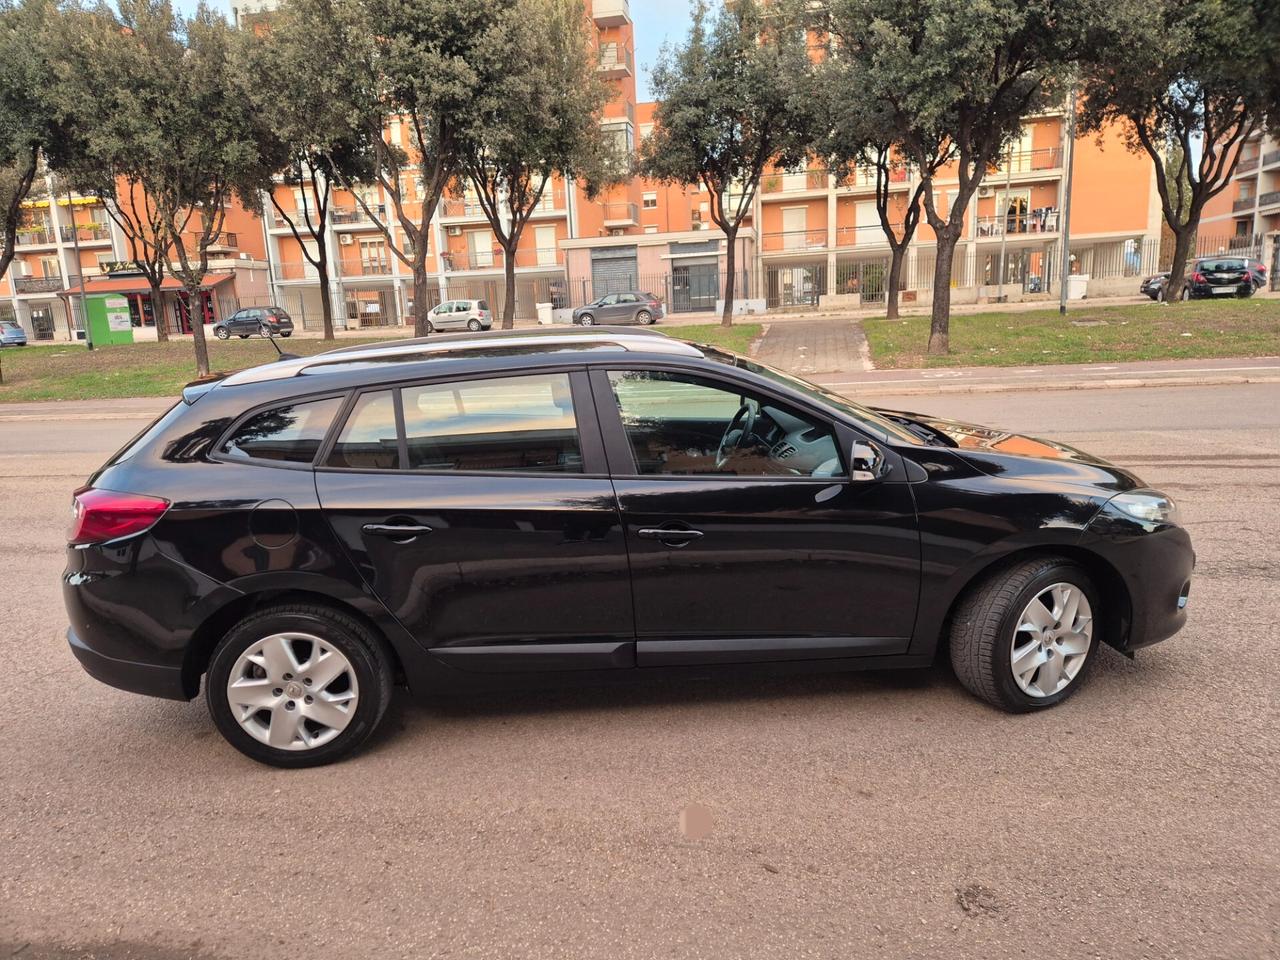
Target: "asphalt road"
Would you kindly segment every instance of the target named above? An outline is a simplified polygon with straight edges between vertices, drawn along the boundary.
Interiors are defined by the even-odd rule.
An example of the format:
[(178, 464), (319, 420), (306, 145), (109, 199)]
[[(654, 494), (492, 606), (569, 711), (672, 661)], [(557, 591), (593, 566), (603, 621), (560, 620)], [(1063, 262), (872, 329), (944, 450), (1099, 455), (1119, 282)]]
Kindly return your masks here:
[[(400, 697), (369, 751), (340, 767), (296, 772), (269, 770), (239, 756), (215, 734), (202, 701), (182, 704), (141, 699), (92, 682), (66, 651), (58, 582), (70, 490), (140, 425), (132, 420), (0, 422), (0, 572), (0, 957), (256, 958), (284, 956), (518, 958), (1087, 957), (1256, 958), (1280, 956), (1280, 888), (1277, 619), (1280, 602), (1280, 384), (912, 398), (901, 405), (1054, 436), (1119, 461), (1181, 499), (1200, 557), (1189, 628), (1131, 662), (1104, 649), (1087, 687), (1061, 708), (1030, 717), (1003, 716), (966, 695), (943, 666), (928, 671), (576, 690), (420, 706)], [(693, 840), (680, 831), (680, 812), (692, 803), (710, 812), (710, 834)]]

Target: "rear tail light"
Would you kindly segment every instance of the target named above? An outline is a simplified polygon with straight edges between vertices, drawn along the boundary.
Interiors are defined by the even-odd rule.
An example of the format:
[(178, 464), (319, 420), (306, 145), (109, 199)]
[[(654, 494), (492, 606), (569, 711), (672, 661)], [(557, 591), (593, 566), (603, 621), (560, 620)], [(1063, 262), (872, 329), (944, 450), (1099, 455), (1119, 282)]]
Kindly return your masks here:
[(81, 545), (106, 542), (142, 533), (156, 523), (168, 508), (170, 502), (160, 498), (85, 487), (75, 492), (73, 502), (73, 520), (68, 536), (69, 545)]
[(1192, 281), (1196, 283), (1205, 283), (1206, 279), (1204, 275), (1199, 272), (1195, 272), (1192, 276)]

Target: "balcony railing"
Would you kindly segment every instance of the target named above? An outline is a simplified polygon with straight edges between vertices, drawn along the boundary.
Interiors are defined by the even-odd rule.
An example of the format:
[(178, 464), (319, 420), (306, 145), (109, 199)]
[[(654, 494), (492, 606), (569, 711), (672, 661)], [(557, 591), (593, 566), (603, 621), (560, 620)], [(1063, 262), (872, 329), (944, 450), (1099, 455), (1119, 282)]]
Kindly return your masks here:
[[(335, 207), (331, 209), (330, 216), (334, 225), (368, 223), (373, 222), (365, 211), (363, 207), (357, 206), (353, 208), (345, 207)], [(385, 205), (379, 204), (371, 206), (380, 221), (385, 217)]]
[(993, 175), (1018, 174), (1055, 170), (1062, 167), (1063, 159), (1063, 150), (1060, 146), (1025, 150), (1016, 150), (1002, 158), (1002, 162), (993, 167)]
[[(501, 249), (471, 251), (447, 251), (440, 254), (444, 271), (457, 272), (476, 270), (505, 270), (506, 256)], [(559, 267), (564, 264), (564, 253), (557, 248), (522, 248), (517, 250), (514, 258), (515, 268)]]
[(340, 273), (344, 277), (370, 277), (391, 276), (393, 267), (390, 258), (365, 258), (358, 260), (344, 261), (339, 264)]
[(1262, 194), (1258, 198), (1258, 204), (1259, 208), (1280, 204), (1280, 190), (1272, 191)]
[(276, 264), (276, 275), (278, 280), (315, 280), (317, 276), (314, 266), (308, 261), (285, 261)]
[(1057, 232), (1059, 228), (1059, 212), (1057, 208), (1041, 208), (1026, 214), (1012, 214), (981, 217), (977, 218), (977, 237), (998, 237), (1008, 234), (1029, 234)]
[(604, 226), (622, 226), (635, 225), (639, 223), (638, 206), (633, 202), (613, 202), (602, 204)]
[(1232, 208), (1233, 212), (1239, 212), (1248, 210), (1252, 210), (1255, 204), (1256, 197), (1251, 195), (1247, 197), (1242, 197), (1234, 201)]
[(623, 76), (631, 74), (634, 69), (632, 52), (630, 48), (617, 43), (601, 44), (598, 71), (607, 76)]
[(101, 224), (83, 225), (76, 225), (75, 232), (78, 236), (73, 236), (73, 229), (71, 225), (63, 225), (60, 229), (61, 238), (64, 243), (74, 243), (77, 238), (79, 242), (90, 242), (110, 240), (110, 229), (106, 226)]
[(827, 227), (810, 229), (774, 232), (762, 234), (761, 250), (765, 252), (801, 252), (806, 250), (825, 249), (827, 245)]
[(1265, 167), (1269, 167), (1274, 164), (1280, 164), (1280, 150), (1265, 153), (1262, 158), (1262, 165)]
[(17, 232), (15, 242), (17, 246), (32, 245), (54, 245), (54, 235), (52, 229), (46, 225), (42, 227), (34, 227), (20, 228)]
[(57, 292), (63, 290), (63, 282), (61, 277), (23, 277), (15, 279), (15, 289), (18, 294), (29, 294)]
[[(855, 170), (840, 180), (838, 187), (846, 189), (873, 189), (877, 182), (877, 170), (873, 167), (857, 167)], [(909, 180), (909, 172), (907, 168), (899, 165), (891, 167), (889, 173), (889, 185), (904, 184)]]
[[(853, 226), (837, 227), (836, 247), (880, 245), (887, 245), (887, 239), (880, 224), (876, 223)], [(895, 232), (900, 235), (903, 226), (902, 222), (890, 223)]]
[(445, 218), (485, 218), (486, 215), (483, 208), (477, 200), (446, 198), (440, 203), (440, 217)]
[(1258, 169), (1260, 162), (1260, 158), (1257, 154), (1251, 157), (1242, 158), (1238, 161), (1236, 171), (1237, 175), (1248, 173)]

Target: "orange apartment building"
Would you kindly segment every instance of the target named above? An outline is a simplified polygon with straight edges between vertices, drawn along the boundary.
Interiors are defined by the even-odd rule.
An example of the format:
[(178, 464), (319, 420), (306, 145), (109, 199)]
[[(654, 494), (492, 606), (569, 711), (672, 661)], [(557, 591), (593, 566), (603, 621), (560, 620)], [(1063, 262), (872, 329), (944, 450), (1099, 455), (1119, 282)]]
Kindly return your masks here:
[[(24, 202), (24, 223), (17, 234), (14, 259), (0, 283), (0, 316), (18, 320), (32, 341), (83, 339), (78, 294), (114, 293), (127, 298), (136, 339), (154, 339), (157, 315), (173, 333), (190, 332), (190, 318), (181, 284), (171, 276), (164, 279), (160, 304), (152, 304), (148, 283), (131, 262), (128, 242), (97, 198), (63, 193), (55, 196), (53, 179), (45, 175), (41, 196)], [(229, 206), (224, 229), (211, 248), (210, 270), (205, 282), (203, 311), (206, 322), (233, 313), (242, 299), (264, 301), (269, 293), (265, 248), (260, 220), (239, 205)]]
[[(1280, 134), (1257, 131), (1241, 145), (1240, 155), (1231, 185), (1207, 203), (1202, 216), (1198, 252), (1208, 254), (1228, 251), (1262, 260), (1267, 266), (1270, 289), (1280, 290)], [(1203, 241), (1205, 237), (1215, 238), (1207, 250)]]

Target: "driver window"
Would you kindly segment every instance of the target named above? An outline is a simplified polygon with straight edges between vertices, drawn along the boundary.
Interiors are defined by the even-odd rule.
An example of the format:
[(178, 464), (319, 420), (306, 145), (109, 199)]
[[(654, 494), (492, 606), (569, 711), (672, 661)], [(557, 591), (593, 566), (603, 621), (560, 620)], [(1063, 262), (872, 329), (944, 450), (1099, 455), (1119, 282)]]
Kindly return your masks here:
[(600, 305), (603, 306), (616, 304), (619, 300), (619, 296), (616, 294), (610, 294), (601, 299)]
[(845, 475), (832, 426), (761, 395), (743, 393), (735, 386), (688, 375), (653, 371), (610, 371), (609, 378), (639, 475), (785, 476), (828, 477)]

